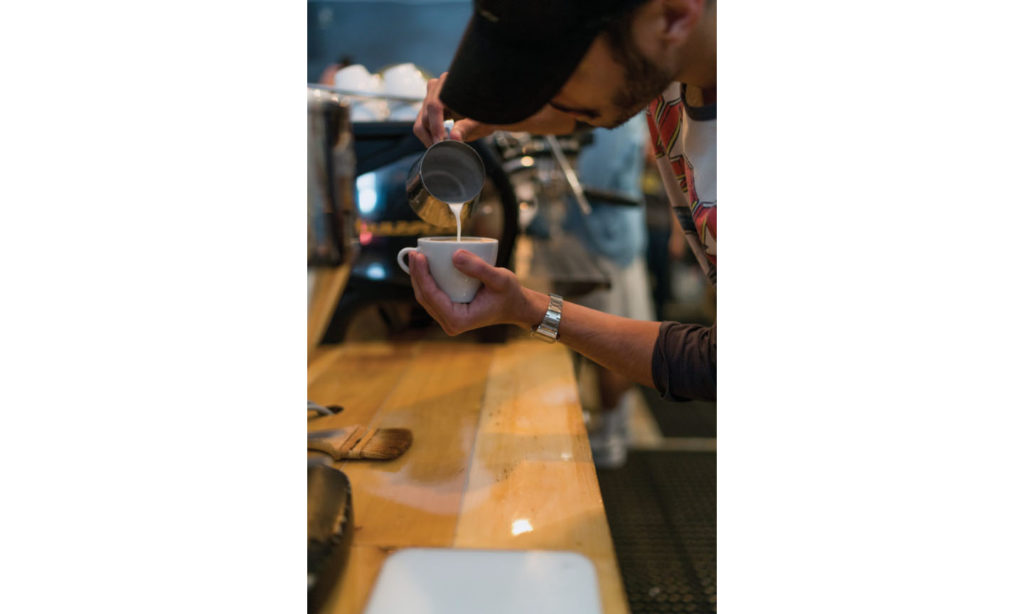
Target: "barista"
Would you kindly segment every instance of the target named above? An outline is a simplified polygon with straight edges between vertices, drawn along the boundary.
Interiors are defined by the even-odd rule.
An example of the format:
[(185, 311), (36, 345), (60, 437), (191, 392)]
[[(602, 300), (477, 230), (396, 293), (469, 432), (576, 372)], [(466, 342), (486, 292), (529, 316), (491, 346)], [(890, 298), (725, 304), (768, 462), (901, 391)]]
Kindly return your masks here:
[[(472, 17), (448, 72), (429, 82), (427, 96), (413, 130), (427, 146), (444, 139), (444, 115), (462, 115), (450, 132), (454, 140), (474, 140), (500, 129), (553, 134), (570, 133), (579, 122), (601, 127), (618, 126), (646, 107), (648, 125), (666, 191), (678, 219), (711, 282), (716, 278), (716, 14), (714, 0), (476, 0)], [(492, 267), (462, 249), (453, 256), (454, 267), (483, 283), (471, 304), (454, 303), (433, 283), (425, 257), (413, 251), (409, 259), (415, 297), (449, 335), (493, 324), (514, 324), (549, 342), (556, 340), (632, 381), (656, 388), (667, 400), (716, 399), (716, 327), (636, 320), (596, 311), (523, 287), (510, 270)]]

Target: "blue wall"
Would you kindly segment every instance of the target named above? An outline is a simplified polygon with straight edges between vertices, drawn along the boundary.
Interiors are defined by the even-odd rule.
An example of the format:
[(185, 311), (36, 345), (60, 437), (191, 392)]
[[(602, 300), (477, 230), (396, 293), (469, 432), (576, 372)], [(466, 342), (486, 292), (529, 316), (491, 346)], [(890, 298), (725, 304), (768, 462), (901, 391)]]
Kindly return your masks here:
[(389, 64), (411, 62), (436, 75), (447, 70), (472, 11), (471, 0), (397, 0), (364, 1), (332, 0), (307, 2), (308, 60), (307, 80), (314, 83), (324, 69), (343, 55), (349, 55), (355, 63), (364, 64), (372, 73)]

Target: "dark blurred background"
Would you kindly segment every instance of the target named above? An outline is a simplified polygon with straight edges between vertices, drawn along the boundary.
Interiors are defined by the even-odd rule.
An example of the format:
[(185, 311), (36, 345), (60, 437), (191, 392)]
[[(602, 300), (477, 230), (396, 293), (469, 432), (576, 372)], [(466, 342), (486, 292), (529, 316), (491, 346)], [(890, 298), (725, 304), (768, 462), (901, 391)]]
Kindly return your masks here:
[(307, 81), (315, 82), (323, 70), (344, 56), (350, 57), (354, 63), (364, 64), (371, 73), (391, 64), (411, 62), (437, 76), (447, 69), (473, 8), (469, 0), (337, 0), (309, 2), (307, 20), (308, 37), (307, 50), (308, 58)]

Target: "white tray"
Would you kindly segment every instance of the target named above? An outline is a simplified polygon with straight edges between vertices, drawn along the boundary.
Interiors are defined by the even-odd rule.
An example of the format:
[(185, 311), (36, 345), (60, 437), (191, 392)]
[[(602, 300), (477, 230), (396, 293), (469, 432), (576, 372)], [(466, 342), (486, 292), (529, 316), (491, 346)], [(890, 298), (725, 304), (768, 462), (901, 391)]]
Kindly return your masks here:
[(414, 548), (398, 551), (385, 560), (364, 614), (448, 614), (469, 613), (508, 614), (600, 614), (601, 610), (596, 574), (593, 564), (584, 556), (571, 552), (447, 549), (429, 549)]

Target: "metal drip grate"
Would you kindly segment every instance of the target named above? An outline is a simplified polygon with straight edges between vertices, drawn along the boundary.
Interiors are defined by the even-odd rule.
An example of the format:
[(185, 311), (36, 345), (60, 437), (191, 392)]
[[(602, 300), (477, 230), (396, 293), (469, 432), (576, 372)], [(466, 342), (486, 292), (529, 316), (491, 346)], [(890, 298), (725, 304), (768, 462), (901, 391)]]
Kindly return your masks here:
[(631, 451), (626, 466), (616, 470), (598, 470), (598, 477), (615, 548), (632, 614), (663, 613), (687, 613), (700, 614), (716, 612), (716, 453), (701, 452)]

